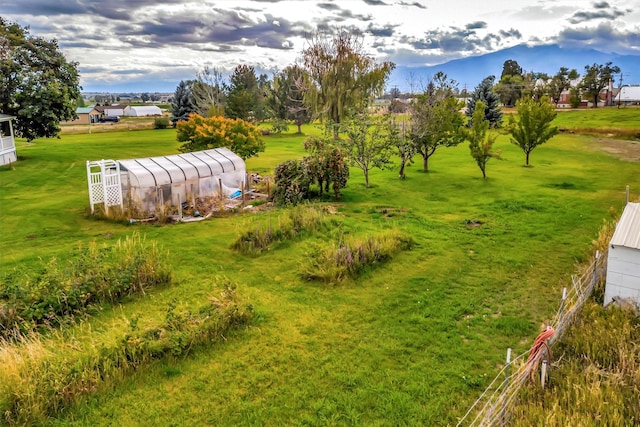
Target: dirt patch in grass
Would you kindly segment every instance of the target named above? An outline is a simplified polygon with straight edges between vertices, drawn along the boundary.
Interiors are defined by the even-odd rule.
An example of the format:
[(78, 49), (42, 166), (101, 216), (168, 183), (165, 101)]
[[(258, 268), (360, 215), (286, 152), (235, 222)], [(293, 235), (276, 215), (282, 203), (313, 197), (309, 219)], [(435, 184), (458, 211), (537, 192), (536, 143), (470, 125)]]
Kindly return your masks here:
[(631, 162), (640, 162), (640, 141), (635, 141), (623, 140), (608, 138), (597, 138), (595, 141), (595, 146), (600, 150), (614, 157)]

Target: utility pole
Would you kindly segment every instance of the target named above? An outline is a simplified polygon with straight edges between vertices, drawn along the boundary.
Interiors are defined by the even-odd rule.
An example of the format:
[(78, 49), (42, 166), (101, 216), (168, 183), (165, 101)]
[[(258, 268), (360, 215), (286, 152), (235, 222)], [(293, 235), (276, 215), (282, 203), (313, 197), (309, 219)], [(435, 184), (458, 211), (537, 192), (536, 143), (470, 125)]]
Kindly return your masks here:
[(617, 107), (618, 109), (620, 108), (621, 98), (621, 93), (623, 78), (623, 74), (621, 70), (620, 75), (619, 91), (618, 96), (618, 103)]
[(623, 79), (623, 75), (624, 75), (621, 70), (620, 75), (619, 91), (618, 96), (618, 103), (617, 107), (618, 109), (620, 108), (621, 100), (621, 92)]

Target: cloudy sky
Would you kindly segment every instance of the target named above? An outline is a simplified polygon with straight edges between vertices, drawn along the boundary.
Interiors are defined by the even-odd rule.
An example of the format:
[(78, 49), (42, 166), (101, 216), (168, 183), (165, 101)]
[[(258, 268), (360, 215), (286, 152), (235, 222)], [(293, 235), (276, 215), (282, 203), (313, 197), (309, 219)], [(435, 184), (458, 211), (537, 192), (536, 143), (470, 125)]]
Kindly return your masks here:
[(230, 70), (242, 62), (263, 70), (282, 68), (297, 61), (309, 35), (319, 28), (330, 26), (356, 27), (364, 33), (367, 51), (373, 56), (407, 66), (433, 65), (472, 55), (478, 55), (521, 44), (557, 44), (563, 47), (588, 47), (608, 52), (640, 55), (640, 0), (623, 1), (545, 0), (487, 0), (480, 2), (476, 0), (245, 0), (0, 0), (0, 14), (6, 19), (29, 27), (33, 35), (56, 39), (68, 59), (78, 62), (84, 91), (118, 90), (173, 91), (179, 81), (194, 78), (196, 71), (207, 65)]

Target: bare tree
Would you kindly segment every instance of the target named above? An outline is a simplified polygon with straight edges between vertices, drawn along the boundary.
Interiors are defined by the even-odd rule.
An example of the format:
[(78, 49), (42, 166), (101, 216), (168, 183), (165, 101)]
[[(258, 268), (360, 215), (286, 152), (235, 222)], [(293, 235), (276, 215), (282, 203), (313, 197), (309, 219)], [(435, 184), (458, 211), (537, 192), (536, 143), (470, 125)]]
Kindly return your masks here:
[(224, 81), (222, 71), (216, 67), (205, 66), (196, 73), (196, 79), (192, 89), (194, 102), (198, 113), (204, 117), (224, 114), (224, 103), (225, 99), (224, 88)]

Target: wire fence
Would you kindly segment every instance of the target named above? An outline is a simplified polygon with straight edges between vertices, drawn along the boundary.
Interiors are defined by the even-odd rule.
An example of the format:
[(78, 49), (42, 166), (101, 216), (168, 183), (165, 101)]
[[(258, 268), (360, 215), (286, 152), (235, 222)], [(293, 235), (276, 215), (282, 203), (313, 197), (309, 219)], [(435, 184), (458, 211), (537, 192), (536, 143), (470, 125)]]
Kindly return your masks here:
[(530, 350), (511, 358), (511, 349), (507, 350), (506, 364), (457, 424), (457, 426), (481, 427), (490, 426), (503, 426), (508, 424), (510, 411), (521, 388), (529, 382), (540, 381), (543, 387), (547, 378), (551, 360), (551, 350), (555, 342), (562, 338), (567, 329), (592, 292), (596, 284), (603, 280), (606, 275), (607, 259), (607, 250), (602, 253), (597, 251), (589, 264), (581, 269), (579, 274), (572, 276), (572, 284), (570, 288), (564, 288), (561, 301), (557, 312), (548, 326), (535, 340)]

